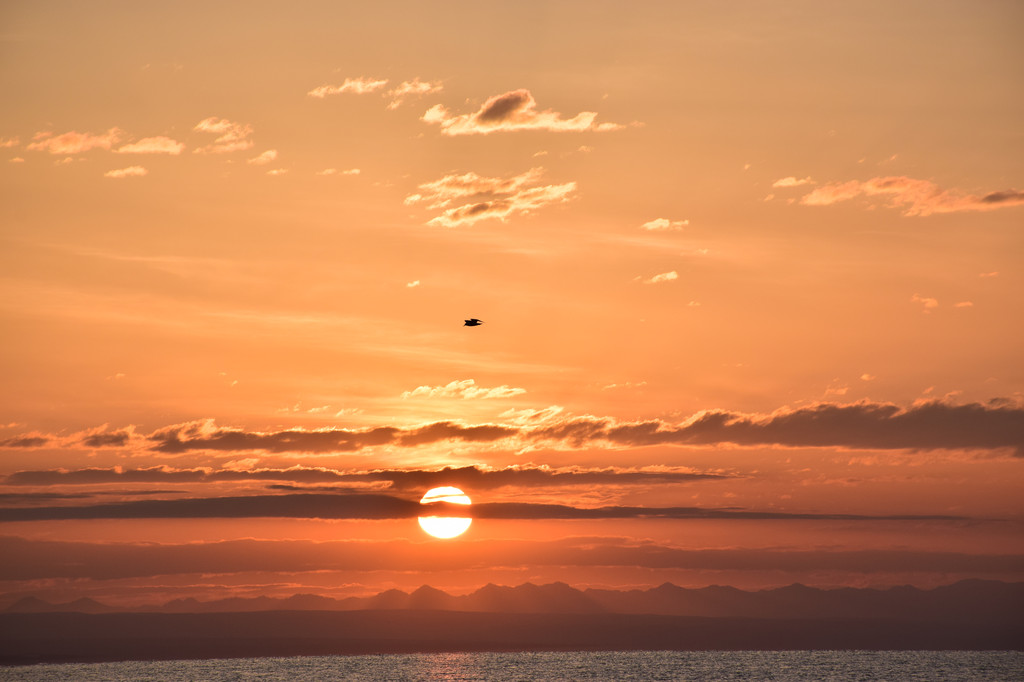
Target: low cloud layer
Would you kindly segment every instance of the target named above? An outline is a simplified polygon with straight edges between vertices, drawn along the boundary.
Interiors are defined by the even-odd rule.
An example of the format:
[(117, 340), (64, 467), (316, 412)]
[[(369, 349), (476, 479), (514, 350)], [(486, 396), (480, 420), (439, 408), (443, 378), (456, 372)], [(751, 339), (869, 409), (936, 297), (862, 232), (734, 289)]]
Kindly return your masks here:
[(490, 97), (478, 111), (469, 114), (453, 115), (442, 105), (433, 106), (423, 115), (422, 120), (430, 124), (439, 125), (443, 134), (453, 136), (524, 130), (539, 130), (555, 132), (609, 131), (623, 127), (613, 123), (596, 124), (597, 112), (581, 112), (570, 119), (564, 119), (561, 114), (550, 110), (539, 111), (533, 95), (525, 88)]
[(616, 566), (664, 569), (752, 571), (786, 571), (829, 570), (870, 574), (911, 571), (928, 573), (1011, 574), (1024, 570), (1024, 557), (1017, 555), (970, 554), (905, 550), (865, 550), (857, 551), (750, 549), (716, 549), (694, 550), (613, 538), (569, 538), (553, 541), (521, 540), (460, 541), (458, 551), (438, 552), (435, 543), (399, 540), (379, 542), (316, 542), (301, 540), (241, 540), (180, 544), (116, 544), (0, 538), (0, 552), (10, 559), (0, 563), (0, 580), (85, 579), (110, 580), (168, 575), (204, 574), (209, 575), (249, 572), (360, 571), (407, 570), (410, 565), (424, 572), (478, 568), (530, 566)]
[[(830, 183), (817, 188), (802, 197), (799, 203), (810, 206), (826, 206), (860, 197), (888, 199), (889, 207), (901, 209), (904, 216), (926, 216), (937, 214), (970, 211), (989, 211), (1004, 208), (1024, 205), (1024, 191), (1013, 190), (997, 191), (984, 194), (970, 194), (957, 190), (945, 190), (930, 181), (901, 176), (874, 177), (868, 180)], [(782, 185), (777, 184), (773, 186), (797, 186), (805, 181), (797, 181)]]
[(283, 518), (354, 519), (368, 520), (416, 518), (429, 509), (430, 515), (512, 520), (552, 520), (653, 519), (680, 520), (708, 519), (723, 520), (818, 520), (861, 521), (927, 520), (962, 521), (967, 517), (947, 515), (890, 515), (878, 516), (847, 514), (771, 512), (729, 508), (608, 506), (589, 508), (558, 504), (521, 503), (484, 503), (468, 506), (438, 502), (425, 507), (417, 501), (383, 494), (290, 493), (286, 494), (205, 498), (138, 500), (88, 505), (16, 507), (0, 508), (0, 522), (106, 519)]
[(405, 204), (410, 205), (424, 203), (429, 209), (442, 211), (438, 215), (428, 221), (428, 225), (447, 227), (467, 226), (486, 219), (496, 219), (504, 221), (514, 216), (527, 214), (546, 206), (568, 201), (576, 188), (576, 182), (553, 185), (538, 185), (539, 181), (544, 172), (542, 168), (534, 168), (519, 175), (508, 178), (484, 177), (472, 172), (447, 175), (438, 180), (419, 185), (419, 192), (406, 197)]
[(596, 470), (539, 468), (530, 466), (491, 470), (472, 466), (434, 470), (394, 470), (342, 471), (326, 468), (295, 467), (286, 469), (182, 469), (161, 466), (135, 469), (111, 468), (95, 468), (22, 471), (10, 474), (1, 482), (5, 485), (42, 487), (47, 486), (126, 484), (179, 484), (237, 482), (289, 483), (303, 485), (344, 484), (351, 485), (385, 485), (389, 490), (406, 492), (444, 485), (462, 486), (469, 490), (487, 490), (510, 486), (538, 488), (549, 486), (638, 485), (727, 479), (724, 474), (669, 470), (642, 470), (609, 468)]
[(828, 447), (874, 450), (1012, 450), (1017, 457), (1024, 456), (1024, 405), (996, 400), (986, 403), (957, 404), (941, 401), (920, 402), (908, 407), (867, 401), (852, 403), (822, 403), (794, 409), (786, 408), (766, 415), (716, 410), (701, 412), (680, 423), (661, 420), (622, 421), (611, 418), (554, 414), (540, 425), (495, 423), (468, 425), (448, 420), (410, 428), (384, 426), (365, 429), (288, 430), (261, 432), (221, 427), (209, 419), (164, 427), (144, 436), (126, 431), (109, 433), (97, 431), (68, 438), (31, 433), (0, 440), (0, 447), (17, 448), (47, 447), (126, 446), (169, 454), (193, 451), (244, 451), (278, 453), (324, 453), (351, 452), (378, 446), (412, 447), (450, 440), (477, 443), (507, 442), (507, 447), (634, 447), (658, 445), (693, 446), (735, 445), (740, 446)]

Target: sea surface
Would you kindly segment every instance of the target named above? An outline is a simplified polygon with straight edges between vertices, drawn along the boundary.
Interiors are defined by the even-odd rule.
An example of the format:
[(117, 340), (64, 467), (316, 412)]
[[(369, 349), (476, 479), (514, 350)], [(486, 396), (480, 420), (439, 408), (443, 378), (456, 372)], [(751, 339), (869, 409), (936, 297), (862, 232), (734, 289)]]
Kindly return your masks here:
[(583, 680), (616, 682), (628, 680), (727, 681), (867, 681), (886, 680), (897, 682), (921, 680), (1010, 682), (1024, 679), (1024, 652), (828, 651), (671, 652), (570, 652), (464, 653), (193, 660), (75, 664), (46, 664), (0, 668), (0, 680), (37, 681), (151, 681), (158, 682), (241, 680), (267, 682), (305, 680), (486, 681)]

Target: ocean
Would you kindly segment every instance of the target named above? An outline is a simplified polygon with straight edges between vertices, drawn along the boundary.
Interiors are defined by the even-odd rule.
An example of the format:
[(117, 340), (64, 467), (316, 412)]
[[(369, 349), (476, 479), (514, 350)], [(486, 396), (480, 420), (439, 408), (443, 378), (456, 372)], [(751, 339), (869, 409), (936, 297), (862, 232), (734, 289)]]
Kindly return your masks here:
[(31, 682), (57, 681), (162, 682), (228, 681), (291, 682), (296, 680), (395, 681), (577, 681), (618, 682), (627, 680), (724, 681), (752, 682), (760, 679), (781, 682), (869, 681), (1024, 681), (1024, 651), (838, 651), (632, 652), (566, 652), (460, 653), (190, 660), (71, 664), (46, 664), (0, 668), (0, 680)]

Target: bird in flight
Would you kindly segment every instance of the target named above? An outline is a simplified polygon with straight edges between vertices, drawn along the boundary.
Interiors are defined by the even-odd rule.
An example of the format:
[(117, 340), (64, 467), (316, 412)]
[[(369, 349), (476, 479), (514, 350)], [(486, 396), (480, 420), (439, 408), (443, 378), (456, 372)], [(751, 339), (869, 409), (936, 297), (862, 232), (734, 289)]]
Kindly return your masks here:
[(473, 318), (464, 320), (464, 326), (477, 326), (482, 325), (483, 321), (476, 318)]

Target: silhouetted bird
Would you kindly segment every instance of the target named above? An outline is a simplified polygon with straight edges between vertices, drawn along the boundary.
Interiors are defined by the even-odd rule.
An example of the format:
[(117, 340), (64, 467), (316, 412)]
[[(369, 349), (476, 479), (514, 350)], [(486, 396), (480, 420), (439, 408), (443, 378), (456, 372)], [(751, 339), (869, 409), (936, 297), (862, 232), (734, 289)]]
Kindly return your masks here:
[(464, 320), (464, 326), (477, 326), (482, 325), (483, 321), (476, 318), (473, 318)]

